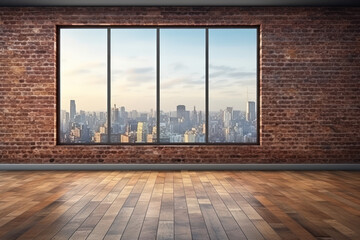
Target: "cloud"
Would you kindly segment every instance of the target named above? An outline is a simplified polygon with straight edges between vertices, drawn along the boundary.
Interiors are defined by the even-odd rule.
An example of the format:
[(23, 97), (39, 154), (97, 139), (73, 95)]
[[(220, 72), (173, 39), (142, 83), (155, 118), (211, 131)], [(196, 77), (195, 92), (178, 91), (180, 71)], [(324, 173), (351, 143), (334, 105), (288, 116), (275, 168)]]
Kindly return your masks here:
[(229, 96), (229, 95), (234, 96), (238, 97), (237, 98), (243, 95), (244, 95), (244, 92), (246, 95), (246, 91), (244, 91), (244, 90), (240, 92), (241, 91), (229, 90), (221, 90), (223, 91), (218, 91), (224, 96), (230, 97)]
[(144, 67), (140, 68), (130, 68), (123, 70), (117, 69), (112, 71), (112, 77), (122, 78), (124, 77), (133, 76), (146, 75), (151, 74), (155, 75), (155, 69), (152, 67)]
[(235, 68), (223, 65), (214, 65), (210, 64), (209, 67), (211, 69), (219, 71), (234, 71), (237, 69)]
[(172, 66), (173, 70), (177, 71), (187, 69), (188, 67), (182, 63), (181, 62), (178, 62), (171, 64), (171, 68)]
[(163, 81), (165, 82), (161, 83), (161, 86), (160, 84), (161, 89), (174, 88), (176, 86), (183, 84), (185, 81), (186, 83), (186, 78), (182, 78), (184, 77), (180, 78), (173, 78), (169, 80)]
[(154, 72), (154, 69), (151, 67), (144, 67), (140, 68), (132, 68), (127, 71), (127, 73), (132, 74), (143, 74), (150, 73)]
[(94, 76), (87, 81), (89, 85), (93, 85), (91, 84), (98, 85), (107, 85), (107, 80), (106, 76), (102, 76), (98, 75), (99, 76)]
[(229, 77), (238, 78), (253, 77), (256, 77), (256, 72), (245, 72), (237, 71), (235, 72), (230, 72), (227, 74)]
[[(205, 88), (205, 83), (204, 79), (200, 78), (186, 77), (180, 77), (178, 78), (171, 78), (168, 80), (161, 79), (162, 82), (163, 80), (163, 83), (161, 83), (161, 89), (178, 88), (185, 88), (189, 89), (200, 86), (204, 86)], [(187, 86), (191, 86), (190, 88)]]
[(237, 84), (243, 86), (254, 87), (255, 89), (256, 83), (256, 78), (254, 75), (254, 78), (250, 78), (242, 79), (235, 81), (234, 84)]
[(155, 86), (156, 80), (155, 69), (152, 67), (143, 67), (141, 68), (131, 68), (124, 70), (116, 70), (112, 75), (112, 80), (116, 87), (117, 86), (121, 84), (129, 88), (134, 87), (134, 86), (139, 87), (144, 84), (154, 84)]
[(234, 78), (241, 79), (252, 77), (256, 78), (256, 72), (246, 71), (241, 71), (240, 69), (228, 66), (222, 65), (214, 65), (210, 64), (210, 79), (218, 80), (219, 79), (223, 80), (227, 78), (231, 78), (233, 80)]
[(71, 81), (71, 84), (73, 85), (80, 84), (78, 85), (89, 84), (106, 84), (106, 64), (101, 62), (92, 62), (70, 63), (71, 62), (66, 63), (62, 62), (61, 69), (61, 75), (62, 79), (67, 79), (67, 81)]
[(218, 91), (224, 89), (255, 89), (256, 87), (256, 78), (248, 78), (246, 79), (241, 79), (237, 80), (231, 79), (219, 79), (215, 81), (214, 80), (210, 80), (210, 90), (213, 91)]

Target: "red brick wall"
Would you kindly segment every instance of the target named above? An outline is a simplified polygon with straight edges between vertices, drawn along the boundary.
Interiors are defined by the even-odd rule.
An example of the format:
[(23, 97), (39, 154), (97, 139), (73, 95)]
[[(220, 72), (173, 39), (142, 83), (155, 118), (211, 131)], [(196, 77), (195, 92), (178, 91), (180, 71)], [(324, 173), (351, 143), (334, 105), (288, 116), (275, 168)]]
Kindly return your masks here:
[[(95, 163), (99, 162), (110, 163), (360, 163), (360, 8), (205, 8), (201, 7), (183, 8), (179, 7), (149, 8), (0, 8), (0, 163)], [(56, 146), (56, 66), (55, 31), (57, 25), (73, 24), (166, 25), (260, 25), (261, 43), (261, 83), (260, 146), (79, 146)]]

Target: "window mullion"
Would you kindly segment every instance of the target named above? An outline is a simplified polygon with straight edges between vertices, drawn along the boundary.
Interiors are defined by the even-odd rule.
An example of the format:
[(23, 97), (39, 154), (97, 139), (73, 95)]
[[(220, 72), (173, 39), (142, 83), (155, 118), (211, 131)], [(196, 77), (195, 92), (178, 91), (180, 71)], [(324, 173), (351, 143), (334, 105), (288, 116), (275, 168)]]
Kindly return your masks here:
[(159, 143), (160, 143), (160, 30), (158, 27), (156, 30), (156, 45), (157, 43), (156, 50), (156, 92), (157, 90), (156, 97), (156, 111), (157, 115), (156, 124), (156, 142)]
[(107, 132), (107, 142), (108, 144), (111, 143), (111, 28), (107, 28), (107, 123), (108, 127)]
[(206, 28), (205, 33), (205, 142), (208, 143), (209, 141), (208, 137), (209, 115), (209, 43), (209, 37), (208, 28)]

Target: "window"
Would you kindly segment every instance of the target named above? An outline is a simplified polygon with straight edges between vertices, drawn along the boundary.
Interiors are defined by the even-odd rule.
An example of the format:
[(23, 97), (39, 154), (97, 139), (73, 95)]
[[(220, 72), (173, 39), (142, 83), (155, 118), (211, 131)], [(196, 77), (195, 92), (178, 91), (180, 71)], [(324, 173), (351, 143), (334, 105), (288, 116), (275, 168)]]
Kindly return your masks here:
[(112, 29), (111, 32), (111, 130), (111, 142), (116, 143), (152, 143), (156, 138), (156, 41), (156, 29)]
[(58, 27), (58, 100), (57, 131), (59, 144), (259, 144), (258, 97), (258, 29), (253, 27), (201, 28), (165, 28), (75, 27)]
[(161, 29), (160, 32), (160, 138), (161, 142), (172, 143), (184, 143), (205, 142), (204, 126), (201, 124), (205, 121), (198, 122), (197, 113), (205, 113), (205, 29)]

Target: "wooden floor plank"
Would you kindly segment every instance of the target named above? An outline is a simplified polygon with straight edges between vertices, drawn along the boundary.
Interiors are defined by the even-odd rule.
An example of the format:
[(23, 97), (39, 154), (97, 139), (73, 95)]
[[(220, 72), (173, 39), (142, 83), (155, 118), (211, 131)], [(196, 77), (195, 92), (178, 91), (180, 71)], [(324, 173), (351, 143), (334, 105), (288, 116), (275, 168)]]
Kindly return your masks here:
[[(259, 231), (257, 238), (261, 239), (261, 235), (268, 239), (278, 240), (282, 238), (272, 229), (272, 228), (267, 221), (264, 220), (259, 214), (257, 208), (263, 206), (251, 195), (247, 195), (243, 194), (244, 199), (242, 199), (242, 204), (240, 207), (232, 197), (232, 195), (236, 197), (236, 189), (231, 186), (223, 177), (221, 173), (214, 173), (215, 177), (212, 178), (211, 182), (215, 182), (217, 186), (216, 190), (228, 208), (229, 210), (233, 210), (235, 211), (239, 210), (243, 210), (250, 220)], [(242, 232), (240, 233), (237, 232), (236, 235), (244, 234)]]
[(143, 171), (18, 171), (8, 172), (0, 171), (0, 239), (38, 240), (59, 239), (140, 239), (144, 240), (161, 239), (267, 239), (271, 240), (282, 239), (290, 240), (294, 239), (328, 239), (360, 239), (360, 172), (333, 171), (329, 172), (291, 171)]
[[(86, 208), (91, 201), (109, 182), (114, 176), (114, 173), (109, 173), (103, 172), (103, 178), (101, 178), (101, 181), (95, 181), (94, 185), (90, 185), (89, 187), (84, 189), (72, 198), (67, 201), (67, 204), (58, 209), (53, 213), (56, 218), (55, 219), (50, 219), (51, 224), (37, 235), (34, 239), (39, 239), (44, 240), (52, 238), (55, 235), (73, 218), (80, 212), (81, 212), (84, 207)], [(72, 233), (70, 230), (69, 233), (63, 235), (70, 235), (70, 237)], [(47, 218), (51, 218), (50, 214)], [(92, 204), (96, 204), (96, 202)]]
[(180, 173), (175, 173), (174, 176), (174, 215), (175, 221), (174, 230), (175, 238), (176, 240), (180, 240), (185, 239), (183, 240), (191, 239), (191, 230), (190, 223), (186, 201), (186, 199), (184, 187)]
[(161, 220), (160, 219), (159, 224), (157, 236), (157, 240), (169, 240), (174, 239), (174, 223), (173, 221)]
[(151, 240), (156, 239), (158, 228), (159, 220), (161, 205), (162, 197), (164, 189), (165, 175), (163, 172), (159, 172), (155, 181), (155, 184), (153, 190), (148, 207), (147, 211), (146, 212), (144, 222), (140, 232), (139, 239), (144, 240)]
[(127, 225), (122, 236), (122, 239), (138, 239), (140, 234), (143, 223), (146, 215), (146, 211), (148, 207), (152, 191), (155, 184), (156, 175), (152, 174), (152, 175), (147, 174), (148, 178), (143, 178), (146, 182), (141, 181), (136, 184), (131, 194), (139, 194), (139, 196), (134, 207), (134, 209)]
[(204, 173), (203, 177), (199, 177), (209, 198), (209, 202), (213, 207), (226, 233), (228, 239), (247, 239), (241, 228), (237, 223), (235, 219), (231, 213), (232, 210), (236, 210), (239, 208), (234, 201), (230, 201), (232, 200), (226, 189), (222, 187), (220, 183), (216, 178), (213, 173)]
[(182, 174), (184, 188), (186, 201), (188, 212), (190, 223), (192, 239), (210, 239), (206, 226), (204, 218), (200, 209), (199, 203), (195, 192), (193, 184), (188, 171), (183, 171)]

